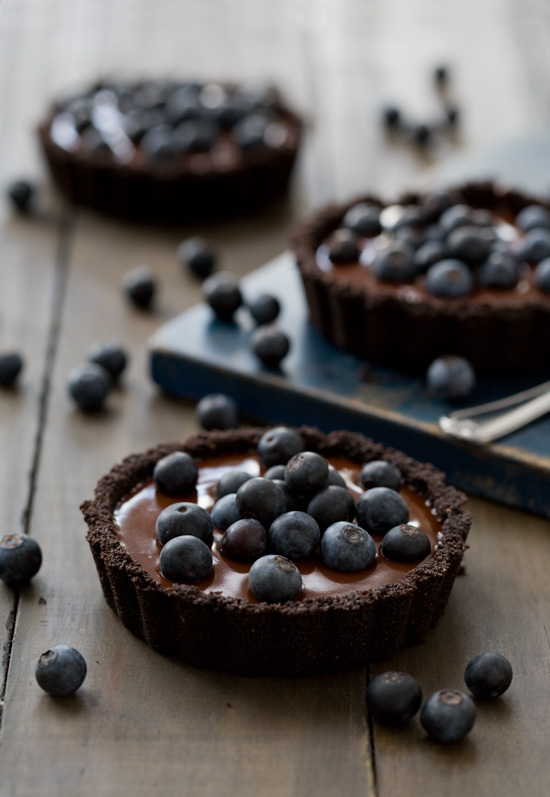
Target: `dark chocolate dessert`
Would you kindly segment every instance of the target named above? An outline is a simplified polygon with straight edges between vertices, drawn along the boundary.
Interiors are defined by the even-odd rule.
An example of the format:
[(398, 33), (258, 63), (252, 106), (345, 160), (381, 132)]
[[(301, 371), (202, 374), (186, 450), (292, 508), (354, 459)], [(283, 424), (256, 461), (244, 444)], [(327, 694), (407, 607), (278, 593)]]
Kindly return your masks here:
[(89, 528), (88, 537), (106, 600), (129, 629), (159, 651), (195, 665), (250, 675), (276, 674), (295, 675), (332, 671), (393, 655), (400, 647), (421, 641), (443, 612), (463, 554), (470, 521), (463, 494), (446, 484), (442, 472), (356, 434), (338, 431), (325, 436), (312, 428), (243, 429), (199, 434), (182, 444), (167, 444), (127, 458), (99, 481), (95, 498), (81, 506)]
[(297, 229), (292, 240), (305, 290), (311, 321), (327, 339), (348, 352), (396, 369), (421, 374), (437, 356), (453, 354), (467, 358), (479, 373), (527, 372), (549, 367), (550, 353), (550, 206), (540, 200), (487, 183), (477, 183), (434, 194), (409, 194), (391, 206), (370, 195), (345, 205), (328, 207)]
[(94, 85), (89, 90), (57, 102), (39, 128), (39, 138), (54, 181), (65, 196), (74, 203), (87, 206), (108, 214), (144, 221), (184, 223), (226, 217), (258, 208), (280, 196), (286, 190), (303, 129), (300, 119), (284, 105), (277, 92), (272, 89), (259, 93), (224, 84), (155, 80), (136, 83), (107, 82)]

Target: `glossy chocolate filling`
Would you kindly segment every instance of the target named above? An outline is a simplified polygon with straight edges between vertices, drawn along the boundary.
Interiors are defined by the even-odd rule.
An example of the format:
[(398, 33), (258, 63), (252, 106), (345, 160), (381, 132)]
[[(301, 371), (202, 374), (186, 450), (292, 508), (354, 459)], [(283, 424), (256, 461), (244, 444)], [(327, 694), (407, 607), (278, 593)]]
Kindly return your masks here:
[[(121, 544), (154, 580), (162, 586), (171, 587), (174, 583), (161, 576), (159, 568), (160, 548), (156, 540), (155, 527), (157, 516), (165, 507), (177, 501), (194, 501), (209, 510), (214, 503), (217, 480), (227, 471), (233, 469), (246, 470), (254, 476), (261, 475), (263, 470), (254, 451), (247, 455), (227, 456), (209, 459), (199, 463), (199, 476), (197, 488), (192, 494), (175, 497), (165, 495), (157, 491), (151, 479), (140, 485), (122, 502), (114, 514)], [(404, 579), (414, 568), (430, 559), (431, 555), (418, 562), (404, 564), (388, 560), (379, 552), (383, 536), (373, 535), (378, 553), (373, 567), (358, 573), (342, 573), (326, 568), (318, 555), (311, 559), (296, 562), (303, 579), (302, 599), (333, 595), (341, 595), (398, 583)], [(258, 602), (248, 589), (248, 574), (251, 564), (234, 561), (222, 555), (219, 549), (223, 532), (214, 530), (213, 569), (209, 577), (192, 584), (207, 593), (218, 592), (254, 603)], [(420, 526), (428, 535), (433, 553), (437, 546), (441, 525), (426, 502), (410, 488), (403, 486), (400, 491), (410, 508), (410, 523)], [(329, 457), (328, 462), (343, 475), (350, 491), (356, 500), (364, 490), (358, 483), (361, 466), (349, 459)]]

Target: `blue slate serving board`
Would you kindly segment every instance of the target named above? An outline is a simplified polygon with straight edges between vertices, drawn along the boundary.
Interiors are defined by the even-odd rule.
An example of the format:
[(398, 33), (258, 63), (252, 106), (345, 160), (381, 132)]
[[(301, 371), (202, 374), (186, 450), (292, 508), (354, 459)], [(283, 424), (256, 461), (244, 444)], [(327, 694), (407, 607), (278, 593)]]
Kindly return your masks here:
[[(203, 304), (194, 307), (161, 327), (150, 340), (150, 360), (152, 377), (166, 392), (193, 399), (215, 392), (227, 393), (236, 399), (243, 413), (267, 421), (293, 425), (310, 424), (327, 431), (343, 428), (361, 432), (388, 445), (402, 449), (415, 458), (433, 463), (446, 472), (450, 482), (467, 491), (550, 517), (550, 415), (494, 443), (481, 447), (462, 442), (445, 435), (439, 428), (438, 418), (457, 407), (431, 396), (422, 379), (411, 378), (383, 368), (367, 365), (355, 356), (343, 353), (322, 338), (308, 322), (302, 287), (292, 255), (286, 253), (252, 273), (241, 282), (245, 298), (265, 292), (278, 296), (283, 307), (279, 322), (292, 340), (292, 349), (279, 370), (265, 369), (251, 353), (249, 342), (253, 325), (246, 311), (241, 308), (234, 323), (225, 323), (215, 319), (210, 308)], [(476, 404), (505, 396), (548, 379), (548, 374), (517, 379), (507, 378), (480, 381), (471, 402)]]

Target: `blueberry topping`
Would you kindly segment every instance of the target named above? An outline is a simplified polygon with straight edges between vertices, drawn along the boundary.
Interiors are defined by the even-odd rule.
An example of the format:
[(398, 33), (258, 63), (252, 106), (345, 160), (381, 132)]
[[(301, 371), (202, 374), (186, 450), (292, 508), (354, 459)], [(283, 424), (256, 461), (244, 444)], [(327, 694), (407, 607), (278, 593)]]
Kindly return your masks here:
[(544, 293), (550, 293), (550, 258), (546, 258), (540, 261), (536, 266), (534, 274), (537, 287)]
[(269, 547), (273, 552), (293, 560), (303, 559), (313, 556), (321, 537), (320, 528), (314, 517), (307, 513), (300, 511), (289, 511), (279, 516), (272, 524), (268, 532)]
[(328, 242), (329, 250), (328, 256), (332, 263), (338, 264), (353, 263), (359, 259), (361, 251), (357, 237), (355, 233), (348, 229), (337, 229), (331, 236)]
[(197, 236), (184, 240), (180, 245), (177, 252), (180, 263), (188, 269), (192, 274), (201, 279), (209, 277), (215, 269), (216, 265), (216, 254), (209, 245), (203, 238)]
[(506, 657), (499, 653), (489, 652), (477, 656), (468, 663), (465, 672), (465, 682), (469, 690), (477, 697), (483, 699), (495, 698), (503, 694), (510, 686), (514, 674), (510, 663)]
[(376, 555), (376, 546), (370, 534), (363, 528), (358, 525), (344, 521), (339, 521), (329, 526), (325, 531), (321, 539), (321, 554), (324, 564), (330, 568), (342, 572), (357, 572), (368, 568), (374, 563)]
[(382, 233), (382, 227), (379, 220), (380, 209), (376, 204), (363, 202), (352, 206), (346, 213), (342, 222), (343, 226), (360, 236), (365, 237), (375, 237)]
[(212, 508), (211, 515), (215, 528), (224, 531), (234, 523), (240, 519), (240, 514), (236, 502), (236, 493), (228, 493), (218, 499)]
[(233, 469), (222, 475), (218, 481), (216, 488), (217, 499), (231, 493), (236, 493), (239, 488), (247, 481), (251, 479), (252, 475), (246, 471), (235, 469)]
[(75, 648), (64, 645), (56, 645), (41, 655), (34, 670), (37, 683), (45, 692), (54, 697), (63, 697), (71, 695), (78, 690), (86, 677), (87, 669), (86, 663), (82, 655)]
[(352, 521), (355, 516), (355, 503), (353, 498), (347, 488), (336, 486), (329, 486), (314, 495), (307, 507), (307, 511), (317, 522), (322, 532), (329, 526), (338, 521)]
[(447, 257), (448, 251), (446, 245), (440, 240), (429, 240), (418, 248), (414, 255), (414, 265), (418, 273), (424, 273), (431, 266)]
[(491, 253), (489, 257), (480, 268), (478, 272), (477, 277), (479, 284), (489, 287), (504, 289), (510, 289), (516, 286), (518, 281), (518, 268), (515, 259), (508, 253), (496, 251)]
[(195, 488), (198, 477), (198, 468), (193, 458), (188, 454), (184, 452), (174, 452), (163, 457), (157, 461), (153, 471), (153, 479), (158, 490), (164, 494), (173, 496), (182, 495), (191, 491)]
[(428, 291), (432, 294), (436, 296), (452, 298), (461, 298), (469, 295), (473, 288), (473, 279), (471, 271), (465, 263), (455, 259), (445, 259), (431, 266), (428, 270), (426, 276), (426, 286)]
[(287, 461), (297, 453), (303, 451), (304, 447), (304, 443), (302, 438), (299, 433), (292, 429), (284, 426), (279, 426), (266, 431), (259, 440), (257, 448), (258, 454), (263, 465), (267, 468), (278, 464), (282, 464), (286, 466)]
[(280, 487), (271, 480), (261, 477), (256, 477), (247, 481), (238, 489), (236, 500), (240, 515), (244, 518), (249, 517), (257, 519), (267, 529), (277, 517), (285, 512), (287, 508), (286, 498)]
[(257, 520), (253, 518), (243, 518), (238, 520), (228, 527), (222, 538), (221, 545), (221, 552), (228, 557), (238, 561), (254, 561), (265, 554), (267, 547), (267, 532), (263, 525)]
[(239, 412), (237, 403), (230, 396), (223, 394), (210, 394), (201, 398), (196, 407), (196, 412), (197, 418), (202, 428), (206, 430), (219, 429), (225, 430), (238, 427), (238, 418)]
[(329, 487), (331, 485), (346, 488), (347, 490), (347, 485), (345, 480), (339, 471), (329, 464), (328, 483)]
[(273, 483), (277, 485), (282, 491), (286, 499), (286, 512), (295, 511), (306, 511), (308, 501), (306, 497), (298, 495), (292, 492), (285, 480), (284, 479), (272, 479)]
[(208, 277), (205, 281), (203, 285), (204, 296), (206, 301), (220, 320), (227, 321), (231, 321), (235, 313), (243, 303), (243, 299), (237, 278), (233, 275), (226, 272), (221, 272)]
[(376, 676), (368, 685), (366, 695), (368, 709), (375, 720), (381, 724), (395, 726), (406, 724), (418, 711), (422, 701), (422, 691), (416, 679), (404, 672), (389, 671)]
[(365, 464), (362, 469), (359, 478), (360, 484), (367, 490), (373, 487), (387, 487), (395, 491), (399, 490), (402, 478), (401, 471), (396, 467), (390, 463), (384, 460), (374, 460)]
[(285, 476), (285, 465), (279, 464), (280, 465), (275, 465), (267, 469), (265, 473), (264, 472), (264, 477), (273, 480), (284, 480)]
[(150, 269), (145, 266), (139, 266), (125, 273), (123, 280), (123, 288), (126, 295), (131, 302), (137, 307), (141, 309), (148, 309), (151, 307), (157, 288), (156, 282)]
[(533, 229), (540, 228), (550, 229), (550, 209), (539, 205), (530, 205), (521, 210), (516, 217), (515, 223), (523, 232), (527, 232)]
[(371, 534), (384, 534), (393, 527), (409, 522), (409, 509), (407, 504), (399, 493), (387, 487), (373, 487), (361, 495), (356, 505), (357, 523)]
[(143, 136), (140, 143), (141, 148), (145, 151), (150, 158), (155, 161), (162, 161), (170, 158), (173, 151), (173, 130), (171, 126), (164, 124), (160, 124), (149, 129)]
[(213, 521), (211, 515), (199, 505), (191, 502), (179, 502), (170, 505), (161, 511), (156, 522), (156, 537), (159, 544), (163, 547), (169, 540), (178, 536), (189, 535), (197, 537), (210, 546), (213, 540)]
[(178, 536), (168, 541), (161, 550), (159, 560), (160, 572), (166, 579), (178, 583), (194, 581), (208, 576), (212, 569), (212, 554), (210, 549), (200, 538), (193, 536)]
[(449, 743), (460, 741), (473, 727), (476, 717), (476, 709), (471, 699), (465, 694), (457, 690), (440, 690), (431, 695), (421, 707), (420, 716), (420, 721), (424, 729), (430, 737), (440, 742)]
[(451, 232), (447, 239), (447, 247), (449, 256), (469, 265), (474, 266), (481, 264), (488, 258), (491, 250), (491, 245), (485, 229), (466, 225), (459, 227)]
[(471, 225), (471, 210), (467, 205), (461, 204), (456, 204), (446, 209), (441, 215), (439, 219), (439, 224), (446, 235), (461, 226)]
[(447, 399), (459, 399), (468, 396), (474, 389), (476, 382), (475, 372), (469, 362), (464, 358), (452, 355), (446, 355), (437, 358), (430, 365), (427, 372), (427, 381), (428, 387), (441, 397)]
[(382, 542), (381, 551), (384, 556), (391, 561), (402, 562), (410, 562), (417, 561), (426, 557), (431, 553), (431, 547), (429, 539), (426, 534), (422, 529), (412, 525), (406, 524), (402, 524), (391, 529), (386, 533)]
[(526, 261), (531, 264), (536, 265), (542, 260), (550, 257), (550, 229), (537, 228), (529, 231), (520, 243), (518, 253), (521, 259)]
[(25, 180), (16, 180), (8, 185), (6, 192), (8, 198), (12, 205), (19, 213), (26, 214), (30, 212), (35, 190), (33, 184)]
[(277, 554), (264, 556), (254, 562), (249, 573), (249, 587), (252, 593), (257, 600), (269, 603), (282, 603), (295, 600), (299, 597), (302, 587), (302, 580), (299, 570), (292, 561)]
[(276, 297), (268, 294), (261, 294), (248, 302), (248, 309), (255, 322), (259, 325), (271, 324), (279, 315), (281, 308), (280, 303)]
[(402, 241), (394, 241), (379, 251), (376, 256), (373, 262), (372, 267), (374, 273), (379, 280), (400, 283), (410, 281), (416, 276), (417, 270), (414, 258), (414, 250), (408, 242)]
[(308, 451), (302, 451), (291, 458), (287, 463), (285, 471), (285, 480), (292, 492), (299, 495), (312, 496), (327, 486), (328, 480), (328, 462), (320, 455), (314, 452)]
[(104, 367), (109, 373), (113, 380), (117, 380), (126, 367), (128, 360), (127, 354), (121, 346), (115, 341), (104, 341), (92, 345), (88, 352), (88, 360), (99, 365)]
[(257, 149), (265, 143), (264, 138), (269, 121), (263, 114), (251, 114), (236, 122), (232, 129), (232, 136), (238, 144), (243, 150)]
[(287, 334), (281, 329), (274, 325), (261, 325), (252, 333), (251, 340), (251, 347), (254, 354), (266, 367), (273, 368), (278, 367), (280, 363), (287, 355), (290, 349), (290, 340)]
[(0, 386), (5, 387), (9, 387), (13, 385), (17, 379), (23, 368), (23, 358), (18, 352), (12, 351), (0, 351)]
[(428, 223), (436, 222), (444, 212), (456, 204), (456, 198), (450, 193), (446, 191), (438, 191), (424, 195), (421, 199), (420, 209), (423, 217)]
[(35, 540), (25, 534), (6, 534), (0, 541), (0, 579), (11, 587), (20, 587), (26, 585), (38, 571), (42, 562), (42, 555), (41, 548)]
[(171, 153), (180, 154), (191, 152), (207, 152), (212, 148), (218, 135), (219, 129), (217, 123), (212, 119), (198, 119), (184, 121), (174, 129), (170, 143)]
[(96, 363), (84, 363), (71, 371), (68, 377), (68, 391), (70, 395), (81, 409), (87, 412), (94, 412), (101, 409), (112, 387), (112, 380), (110, 374), (103, 366)]

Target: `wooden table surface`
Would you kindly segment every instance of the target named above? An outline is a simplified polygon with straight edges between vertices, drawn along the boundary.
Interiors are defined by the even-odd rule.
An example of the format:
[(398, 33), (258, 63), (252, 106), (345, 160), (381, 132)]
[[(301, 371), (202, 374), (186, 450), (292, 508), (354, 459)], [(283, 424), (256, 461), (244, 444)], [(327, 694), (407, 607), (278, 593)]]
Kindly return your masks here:
[[(32, 584), (17, 595), (0, 583), (0, 644), (3, 648), (0, 717), (0, 795), (219, 795), (389, 797), (405, 795), (545, 795), (549, 794), (550, 610), (548, 521), (480, 500), (469, 501), (474, 520), (464, 576), (458, 578), (445, 615), (426, 643), (403, 652), (391, 660), (340, 674), (300, 679), (242, 678), (192, 668), (158, 655), (124, 628), (103, 600), (78, 507), (102, 474), (125, 455), (164, 440), (181, 439), (198, 429), (192, 406), (161, 395), (147, 376), (146, 340), (160, 324), (200, 300), (200, 285), (181, 272), (174, 253), (181, 239), (200, 230), (219, 249), (223, 267), (243, 275), (285, 249), (288, 226), (316, 205), (369, 188), (389, 195), (449, 158), (522, 135), (547, 132), (550, 119), (550, 7), (542, 0), (466, 0), (455, 4), (424, 0), (279, 0), (275, 3), (213, 0), (3, 0), (0, 25), (1, 183), (25, 175), (38, 182), (45, 213), (35, 219), (16, 217), (4, 203), (0, 210), (0, 345), (21, 349), (27, 362), (18, 389), (0, 392), (0, 527), (2, 533), (26, 531), (41, 544), (45, 562)], [(145, 229), (67, 208), (49, 187), (33, 131), (50, 98), (107, 74), (174, 75), (275, 81), (308, 119), (308, 132), (288, 203), (253, 219), (203, 228)], [(514, 665), (514, 681), (506, 696), (488, 705), (479, 703), (477, 725), (464, 742), (447, 748), (427, 740), (416, 719), (398, 732), (371, 725), (365, 707), (365, 687), (371, 677), (387, 669), (403, 669), (417, 677), (426, 695), (442, 687), (463, 688), (463, 668), (471, 657), (486, 650), (501, 650)], [(422, 120), (435, 113), (430, 71), (438, 63), (450, 64), (463, 119), (459, 136), (425, 155), (387, 141), (378, 122), (380, 105), (392, 100)], [(67, 372), (84, 359), (90, 343), (107, 338), (117, 338), (131, 354), (129, 371), (101, 414), (88, 417), (75, 409), (66, 395)], [(88, 661), (88, 679), (73, 698), (55, 701), (36, 686), (33, 669), (40, 653), (59, 642), (77, 647)], [(152, 266), (162, 289), (154, 314), (129, 309), (119, 288), (124, 271), (143, 262)]]

